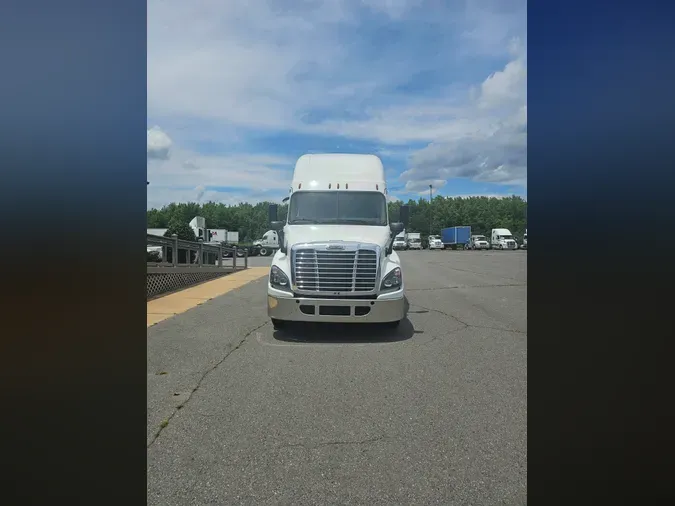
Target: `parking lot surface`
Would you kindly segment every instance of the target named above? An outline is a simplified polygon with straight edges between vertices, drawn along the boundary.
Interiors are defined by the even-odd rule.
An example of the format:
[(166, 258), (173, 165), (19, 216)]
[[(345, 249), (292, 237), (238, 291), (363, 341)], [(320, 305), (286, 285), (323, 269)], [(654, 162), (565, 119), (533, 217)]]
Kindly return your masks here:
[[(526, 504), (527, 448), (527, 253), (523, 251), (426, 251), (401, 251), (404, 280), (410, 305), (409, 317), (393, 333), (368, 326), (294, 326), (284, 333), (274, 332), (266, 314), (266, 277), (148, 328), (148, 505), (225, 504), (374, 504), (511, 505)], [(271, 258), (251, 258), (251, 265), (269, 265)]]

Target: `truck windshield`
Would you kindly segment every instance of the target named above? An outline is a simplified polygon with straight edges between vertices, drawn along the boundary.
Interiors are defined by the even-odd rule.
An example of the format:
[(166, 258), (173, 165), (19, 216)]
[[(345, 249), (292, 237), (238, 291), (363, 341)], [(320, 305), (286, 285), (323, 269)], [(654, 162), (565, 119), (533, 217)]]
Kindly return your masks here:
[(485, 241), (486, 239), (486, 237), (484, 236), (477, 236), (473, 239), (476, 241)]
[(378, 192), (323, 191), (307, 191), (294, 193), (290, 200), (288, 218), (288, 224), (349, 224), (379, 226), (387, 226), (387, 210), (385, 196)]
[(500, 239), (504, 239), (508, 240), (513, 239), (513, 236), (511, 235), (503, 235), (499, 236)]

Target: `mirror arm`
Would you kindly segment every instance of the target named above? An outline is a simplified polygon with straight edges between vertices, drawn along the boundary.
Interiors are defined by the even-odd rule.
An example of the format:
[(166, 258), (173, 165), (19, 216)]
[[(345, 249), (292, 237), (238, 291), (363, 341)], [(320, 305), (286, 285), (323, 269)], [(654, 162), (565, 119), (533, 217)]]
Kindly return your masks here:
[(285, 237), (283, 229), (282, 229), (278, 231), (278, 237), (280, 249), (281, 252), (285, 254), (287, 253), (287, 250), (285, 241)]

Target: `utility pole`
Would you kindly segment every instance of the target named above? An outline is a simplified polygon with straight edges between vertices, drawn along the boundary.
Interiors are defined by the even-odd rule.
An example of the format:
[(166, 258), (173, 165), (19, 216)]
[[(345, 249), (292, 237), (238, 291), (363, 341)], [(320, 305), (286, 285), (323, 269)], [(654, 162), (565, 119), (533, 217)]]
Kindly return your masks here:
[(433, 234), (432, 233), (432, 206), (431, 208), (432, 202), (432, 184), (429, 184), (430, 197), (429, 210), (429, 235)]

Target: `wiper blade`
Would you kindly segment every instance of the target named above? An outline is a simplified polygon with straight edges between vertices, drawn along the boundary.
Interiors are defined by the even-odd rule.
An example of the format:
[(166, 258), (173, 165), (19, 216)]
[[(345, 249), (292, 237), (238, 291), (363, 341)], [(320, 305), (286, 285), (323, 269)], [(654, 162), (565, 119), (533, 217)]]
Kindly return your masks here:
[(365, 219), (351, 218), (345, 218), (340, 220), (343, 221), (347, 223), (354, 224), (372, 225), (374, 220)]
[(315, 219), (307, 218), (295, 218), (290, 221), (290, 224), (301, 223), (317, 223), (319, 222)]

